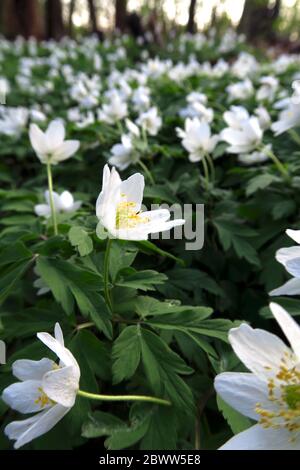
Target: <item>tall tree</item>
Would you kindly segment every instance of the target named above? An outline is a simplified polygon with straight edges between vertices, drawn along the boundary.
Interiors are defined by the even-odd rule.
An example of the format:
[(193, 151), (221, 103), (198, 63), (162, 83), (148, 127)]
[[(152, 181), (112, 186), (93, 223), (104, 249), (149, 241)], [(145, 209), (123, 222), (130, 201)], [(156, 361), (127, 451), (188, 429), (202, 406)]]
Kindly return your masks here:
[(196, 30), (195, 18), (196, 6), (196, 0), (190, 0), (189, 10), (189, 14), (188, 21), (186, 28), (187, 32), (194, 34)]
[(94, 0), (88, 0), (88, 4), (90, 19), (92, 30), (93, 33), (98, 33), (97, 16), (96, 8), (95, 5)]
[(76, 0), (72, 0), (70, 1), (69, 14), (68, 27), (69, 35), (72, 36), (73, 34), (73, 14), (75, 10), (76, 4)]
[(41, 38), (43, 35), (43, 28), (42, 17), (38, 0), (2, 0), (1, 4), (3, 17), (3, 25), (4, 33), (9, 39), (13, 39), (17, 36), (20, 35), (26, 38), (32, 37)]
[(61, 0), (46, 0), (45, 7), (45, 16), (46, 32), (46, 36), (49, 40), (51, 38), (58, 40), (62, 38), (65, 34), (65, 30), (63, 20), (62, 7)]
[(261, 37), (271, 40), (274, 35), (273, 26), (280, 13), (281, 0), (277, 0), (271, 4), (269, 0), (245, 0), (243, 13), (238, 27), (238, 31), (246, 35), (247, 39), (252, 40)]
[(121, 31), (124, 31), (126, 27), (127, 6), (127, 0), (115, 0), (115, 27)]

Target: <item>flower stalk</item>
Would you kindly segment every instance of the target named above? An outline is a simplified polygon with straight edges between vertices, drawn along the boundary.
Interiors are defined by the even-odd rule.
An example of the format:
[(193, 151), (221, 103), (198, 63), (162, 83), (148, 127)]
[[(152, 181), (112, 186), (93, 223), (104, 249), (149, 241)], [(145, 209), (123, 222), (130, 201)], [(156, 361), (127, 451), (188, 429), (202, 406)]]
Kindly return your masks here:
[(172, 403), (166, 400), (150, 396), (138, 395), (108, 395), (96, 394), (80, 390), (77, 393), (77, 395), (85, 398), (102, 401), (139, 401), (153, 403), (166, 406), (170, 406)]
[(107, 241), (106, 249), (104, 259), (104, 295), (106, 303), (112, 313), (113, 310), (112, 302), (111, 298), (109, 284), (109, 270), (110, 252), (112, 243), (112, 239), (109, 237)]
[(51, 211), (51, 215), (54, 231), (54, 235), (58, 234), (57, 222), (56, 215), (56, 211), (54, 203), (53, 192), (53, 183), (52, 176), (51, 163), (49, 158), (48, 157), (47, 164), (47, 176), (48, 180), (49, 198), (50, 205)]

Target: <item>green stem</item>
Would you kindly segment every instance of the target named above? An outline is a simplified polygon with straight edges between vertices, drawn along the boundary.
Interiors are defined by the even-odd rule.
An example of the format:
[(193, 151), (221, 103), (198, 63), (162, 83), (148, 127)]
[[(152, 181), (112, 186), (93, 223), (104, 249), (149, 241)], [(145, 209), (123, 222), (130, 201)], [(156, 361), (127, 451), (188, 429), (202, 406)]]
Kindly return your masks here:
[(53, 194), (53, 184), (52, 177), (51, 164), (49, 159), (48, 158), (47, 165), (47, 174), (48, 182), (49, 196), (49, 200), (50, 204), (52, 221), (54, 229), (54, 235), (57, 235), (58, 233), (56, 216), (56, 212), (54, 203)]
[(113, 310), (110, 292), (109, 285), (109, 266), (110, 252), (112, 241), (112, 239), (108, 237), (107, 242), (106, 249), (104, 259), (104, 294), (106, 302), (108, 306), (112, 313)]
[(300, 145), (300, 137), (294, 129), (290, 129), (288, 132), (294, 141), (299, 145)]
[(138, 160), (138, 163), (144, 172), (151, 183), (153, 185), (155, 185), (155, 182), (153, 177), (150, 171), (147, 167), (142, 161), (143, 160)]
[(79, 396), (90, 399), (102, 401), (137, 401), (150, 402), (163, 405), (170, 406), (171, 404), (169, 401), (162, 399), (150, 396), (138, 395), (103, 395), (91, 393), (80, 390), (77, 393)]
[(204, 176), (206, 184), (206, 189), (208, 188), (209, 182), (209, 173), (207, 163), (204, 155), (203, 158), (201, 160), (203, 166), (204, 172)]
[(260, 148), (260, 150), (271, 159), (277, 168), (284, 178), (289, 179), (289, 174), (285, 167), (284, 166), (276, 156), (273, 152), (273, 151), (266, 147), (264, 147)]
[(205, 157), (207, 160), (210, 168), (212, 180), (214, 181), (215, 179), (215, 169), (213, 160), (209, 153), (207, 153), (206, 152)]

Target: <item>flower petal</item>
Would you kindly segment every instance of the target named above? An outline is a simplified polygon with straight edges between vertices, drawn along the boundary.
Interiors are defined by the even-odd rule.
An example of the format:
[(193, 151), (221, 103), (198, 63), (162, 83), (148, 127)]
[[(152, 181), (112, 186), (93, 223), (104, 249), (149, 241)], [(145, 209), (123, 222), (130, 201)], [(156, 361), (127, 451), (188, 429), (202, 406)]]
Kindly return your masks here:
[(214, 385), (217, 392), (225, 402), (242, 414), (257, 421), (259, 417), (255, 411), (255, 408), (259, 402), (263, 408), (271, 409), (272, 401), (271, 403), (268, 397), (268, 390), (266, 382), (259, 379), (253, 374), (245, 373), (227, 372), (220, 374), (216, 377)]
[[(32, 441), (34, 439), (46, 433), (50, 430), (68, 413), (69, 409), (58, 404), (43, 412), (37, 415), (39, 419), (35, 419), (25, 432), (20, 435), (14, 445), (15, 449), (17, 449)], [(6, 433), (12, 433), (16, 434), (16, 429), (11, 430), (6, 428)]]
[(80, 144), (79, 141), (75, 140), (68, 140), (64, 142), (55, 150), (55, 151), (52, 156), (52, 161), (56, 163), (63, 161), (69, 158), (75, 153), (76, 153), (78, 149)]
[(121, 195), (124, 194), (128, 202), (133, 202), (136, 204), (135, 209), (136, 213), (140, 211), (143, 198), (144, 186), (145, 185), (144, 180), (144, 176), (139, 173), (135, 173), (127, 179), (121, 183), (120, 192), (121, 190)]
[(77, 372), (73, 366), (69, 366), (47, 372), (44, 376), (42, 382), (42, 387), (45, 393), (54, 401), (64, 406), (71, 407), (75, 404), (76, 396), (79, 386), (79, 378)]
[(236, 354), (245, 365), (249, 369), (261, 379), (266, 380), (270, 377), (274, 377), (277, 373), (284, 357), (286, 362), (285, 365), (292, 368), (295, 364), (290, 358), (291, 354), (291, 350), (284, 344), (282, 340), (275, 335), (260, 329), (254, 329), (246, 324), (242, 324), (241, 326), (230, 330), (229, 335), (229, 340)]
[(286, 232), (287, 235), (299, 244), (300, 244), (300, 230), (297, 230), (287, 229)]
[(79, 367), (76, 360), (70, 351), (61, 344), (57, 339), (53, 338), (50, 334), (45, 332), (37, 333), (38, 340), (39, 339), (50, 349), (57, 355), (60, 360), (62, 365), (66, 366), (70, 366), (74, 367), (77, 371), (78, 376), (80, 376), (80, 372)]
[(38, 361), (23, 359), (17, 360), (13, 363), (12, 368), (13, 375), (17, 378), (22, 381), (29, 380), (41, 380), (44, 374), (49, 371), (53, 369), (54, 361), (47, 358), (42, 359)]
[(44, 132), (35, 124), (31, 124), (30, 127), (29, 132), (29, 136), (31, 144), (34, 150), (39, 157), (41, 156), (45, 156), (47, 154), (48, 150), (47, 144)]
[(219, 449), (222, 450), (300, 450), (300, 439), (291, 440), (292, 434), (285, 429), (264, 429), (258, 424), (257, 424), (233, 437)]
[[(27, 380), (24, 382), (18, 382), (11, 385), (4, 389), (2, 396), (3, 401), (7, 404), (13, 409), (22, 413), (29, 413), (36, 412), (42, 410), (40, 401), (39, 403), (39, 398), (42, 392), (42, 384), (40, 380)], [(51, 403), (49, 402), (42, 407), (45, 408), (51, 406)]]
[(57, 119), (51, 122), (48, 127), (45, 134), (47, 142), (48, 142), (48, 147), (53, 149), (58, 147), (63, 143), (65, 136), (65, 129), (63, 124), (61, 120)]
[(287, 311), (277, 304), (272, 302), (270, 305), (271, 310), (275, 318), (289, 342), (291, 346), (298, 358), (300, 363), (300, 327), (293, 318), (289, 315)]
[(271, 296), (294, 295), (300, 295), (300, 279), (298, 278), (293, 278), (291, 279), (281, 286), (269, 292), (270, 297)]

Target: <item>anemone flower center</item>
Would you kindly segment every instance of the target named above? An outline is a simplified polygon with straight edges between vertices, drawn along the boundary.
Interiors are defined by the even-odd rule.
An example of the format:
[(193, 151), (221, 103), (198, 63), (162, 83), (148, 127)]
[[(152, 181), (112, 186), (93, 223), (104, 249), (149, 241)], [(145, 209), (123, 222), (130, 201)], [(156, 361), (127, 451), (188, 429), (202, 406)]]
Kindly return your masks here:
[(150, 220), (146, 217), (142, 216), (143, 215), (135, 210), (136, 204), (137, 203), (125, 200), (119, 203), (117, 207), (116, 216), (116, 229), (129, 229), (134, 228), (139, 225), (147, 222)]
[(35, 401), (36, 404), (40, 406), (40, 408), (43, 408), (48, 405), (53, 405), (56, 403), (48, 397), (44, 391), (42, 387), (38, 387), (39, 395), (37, 399)]

